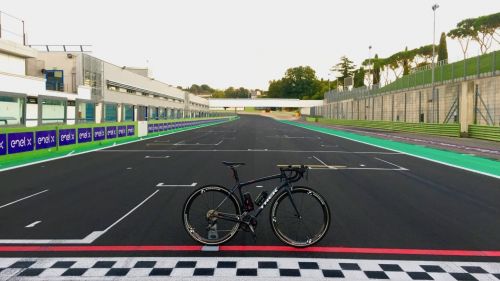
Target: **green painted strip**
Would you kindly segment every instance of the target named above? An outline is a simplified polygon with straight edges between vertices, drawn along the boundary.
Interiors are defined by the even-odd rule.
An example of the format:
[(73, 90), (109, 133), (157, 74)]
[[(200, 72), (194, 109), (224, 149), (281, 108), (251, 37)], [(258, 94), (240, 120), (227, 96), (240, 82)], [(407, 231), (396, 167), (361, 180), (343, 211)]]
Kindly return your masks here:
[(473, 125), (469, 125), (469, 137), (481, 139), (491, 140), (494, 141), (499, 141), (500, 143), (500, 127), (498, 126), (491, 126)]
[(343, 138), (402, 153), (427, 160), (458, 168), (478, 173), (500, 179), (500, 161), (497, 161), (467, 154), (462, 154), (450, 151), (424, 147), (417, 145), (399, 142), (368, 136), (361, 135), (350, 132), (343, 131), (290, 121), (284, 120), (280, 122), (291, 125)]
[(306, 117), (306, 121), (311, 122), (316, 122), (329, 125), (338, 125), (360, 127), (372, 128), (393, 131), (397, 131), (419, 133), (438, 135), (457, 137), (460, 137), (460, 124), (448, 124), (426, 123), (409, 123), (403, 122), (383, 121), (361, 120), (354, 120), (332, 119)]
[[(16, 154), (8, 154), (0, 158), (0, 172), (20, 167), (62, 158), (77, 155), (107, 148), (114, 146), (127, 144), (140, 141), (177, 133), (220, 124), (233, 121), (239, 118), (230, 118), (229, 120), (205, 124), (189, 127), (175, 129), (164, 132), (154, 133), (148, 135), (144, 137), (125, 137), (74, 145), (59, 147), (57, 151), (56, 148), (40, 150)], [(137, 133), (137, 126), (136, 128), (136, 135)]]

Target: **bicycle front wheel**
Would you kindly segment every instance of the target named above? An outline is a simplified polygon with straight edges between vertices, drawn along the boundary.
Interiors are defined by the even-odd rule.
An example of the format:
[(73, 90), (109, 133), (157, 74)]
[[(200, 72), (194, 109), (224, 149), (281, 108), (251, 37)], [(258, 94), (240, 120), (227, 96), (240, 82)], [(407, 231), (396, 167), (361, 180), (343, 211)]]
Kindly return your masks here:
[(293, 187), (289, 194), (287, 191), (280, 194), (273, 203), (271, 210), (271, 225), (274, 233), (282, 242), (295, 247), (306, 247), (314, 244), (321, 240), (329, 228), (330, 222), (330, 212), (327, 204), (320, 194), (307, 187)]
[(192, 193), (185, 203), (183, 210), (183, 220), (185, 229), (192, 238), (201, 243), (208, 245), (217, 245), (225, 242), (231, 238), (238, 231), (240, 224), (239, 222), (218, 218), (214, 215), (218, 212), (226, 214), (237, 215), (241, 215), (240, 206), (236, 197), (225, 188), (221, 186), (210, 185), (212, 186), (205, 186)]

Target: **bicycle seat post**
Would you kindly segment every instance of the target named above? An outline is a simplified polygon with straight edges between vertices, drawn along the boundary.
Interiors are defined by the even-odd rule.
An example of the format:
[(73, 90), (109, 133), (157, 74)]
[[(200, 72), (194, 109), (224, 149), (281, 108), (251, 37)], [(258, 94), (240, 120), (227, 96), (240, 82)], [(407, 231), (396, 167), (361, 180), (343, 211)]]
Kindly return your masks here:
[(240, 182), (238, 173), (235, 167), (230, 167), (233, 173), (233, 176), (236, 182), (237, 183), (239, 184)]

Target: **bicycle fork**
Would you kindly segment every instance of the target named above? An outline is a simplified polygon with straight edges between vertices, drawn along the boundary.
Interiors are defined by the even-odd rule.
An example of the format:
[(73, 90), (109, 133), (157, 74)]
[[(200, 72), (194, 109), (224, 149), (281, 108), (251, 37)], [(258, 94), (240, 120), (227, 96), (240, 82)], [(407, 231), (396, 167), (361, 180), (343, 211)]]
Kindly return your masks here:
[(288, 196), (295, 211), (298, 218), (298, 219), (302, 219), (302, 218), (298, 209), (292, 197), (291, 188), (291, 187), (288, 183), (288, 188), (286, 189)]

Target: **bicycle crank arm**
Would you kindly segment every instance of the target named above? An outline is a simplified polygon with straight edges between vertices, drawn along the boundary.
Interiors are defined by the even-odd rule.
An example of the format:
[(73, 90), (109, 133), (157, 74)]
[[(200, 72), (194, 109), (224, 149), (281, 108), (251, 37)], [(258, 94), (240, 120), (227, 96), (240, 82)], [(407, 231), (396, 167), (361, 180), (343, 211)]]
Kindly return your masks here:
[(218, 212), (217, 211), (214, 215), (214, 217), (219, 218), (217, 219), (222, 219), (237, 222), (242, 222), (241, 217), (238, 215), (226, 213)]

